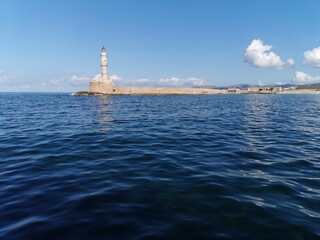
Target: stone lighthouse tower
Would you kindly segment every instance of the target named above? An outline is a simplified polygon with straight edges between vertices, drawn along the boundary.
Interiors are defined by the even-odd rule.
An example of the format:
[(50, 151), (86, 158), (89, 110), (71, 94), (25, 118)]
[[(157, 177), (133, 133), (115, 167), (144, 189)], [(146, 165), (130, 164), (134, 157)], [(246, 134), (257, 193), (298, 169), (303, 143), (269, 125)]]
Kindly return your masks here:
[(91, 92), (110, 93), (114, 92), (114, 84), (110, 78), (109, 80), (108, 73), (108, 67), (107, 56), (107, 52), (105, 47), (103, 47), (101, 51), (100, 57), (101, 61), (101, 73), (100, 77), (95, 79), (91, 80), (90, 85), (90, 90)]
[(107, 55), (106, 49), (103, 45), (103, 47), (101, 51), (100, 58), (101, 56), (101, 81), (103, 82), (107, 82), (108, 80), (108, 72)]

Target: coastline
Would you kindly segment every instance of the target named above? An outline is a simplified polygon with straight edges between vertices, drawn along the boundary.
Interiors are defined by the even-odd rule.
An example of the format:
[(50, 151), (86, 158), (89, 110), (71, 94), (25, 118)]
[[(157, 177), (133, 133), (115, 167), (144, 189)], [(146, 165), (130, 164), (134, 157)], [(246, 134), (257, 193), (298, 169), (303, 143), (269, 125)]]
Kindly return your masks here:
[(278, 92), (249, 92), (246, 90), (242, 90), (236, 93), (232, 92), (228, 92), (227, 90), (216, 89), (196, 88), (151, 88), (129, 87), (115, 87), (110, 91), (96, 91), (98, 90), (92, 91), (90, 88), (90, 91), (79, 91), (71, 95), (78, 96), (91, 96), (114, 95), (204, 95), (221, 94), (225, 94), (229, 95), (231, 94), (235, 95), (240, 94), (320, 94), (320, 90), (307, 89), (299, 90), (285, 90)]

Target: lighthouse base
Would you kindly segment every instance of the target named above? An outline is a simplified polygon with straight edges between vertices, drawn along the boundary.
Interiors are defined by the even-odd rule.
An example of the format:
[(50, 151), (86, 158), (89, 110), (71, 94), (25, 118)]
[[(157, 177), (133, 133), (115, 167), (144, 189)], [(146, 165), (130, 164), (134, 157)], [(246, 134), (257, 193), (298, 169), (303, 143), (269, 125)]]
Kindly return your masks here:
[(115, 90), (115, 86), (111, 81), (109, 82), (103, 82), (95, 81), (91, 81), (90, 84), (90, 92), (106, 94), (113, 94)]

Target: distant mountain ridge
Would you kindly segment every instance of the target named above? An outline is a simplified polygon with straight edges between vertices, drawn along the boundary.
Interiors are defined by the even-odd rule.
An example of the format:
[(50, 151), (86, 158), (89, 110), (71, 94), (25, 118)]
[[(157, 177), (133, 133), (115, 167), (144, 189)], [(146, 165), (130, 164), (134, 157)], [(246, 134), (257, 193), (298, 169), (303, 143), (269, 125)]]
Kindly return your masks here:
[(297, 89), (315, 89), (320, 90), (320, 83), (313, 83), (315, 84), (300, 85), (297, 86)]
[(260, 88), (265, 87), (273, 87), (290, 88), (305, 89), (315, 89), (320, 90), (320, 83), (315, 83), (313, 84), (306, 84), (302, 85), (292, 84), (274, 84), (261, 86), (261, 85), (240, 84), (231, 85), (222, 87), (216, 87), (213, 85), (196, 86), (193, 88), (201, 88), (214, 89), (212, 88), (218, 89), (222, 89), (220, 90), (232, 88), (237, 88), (245, 90), (252, 87)]

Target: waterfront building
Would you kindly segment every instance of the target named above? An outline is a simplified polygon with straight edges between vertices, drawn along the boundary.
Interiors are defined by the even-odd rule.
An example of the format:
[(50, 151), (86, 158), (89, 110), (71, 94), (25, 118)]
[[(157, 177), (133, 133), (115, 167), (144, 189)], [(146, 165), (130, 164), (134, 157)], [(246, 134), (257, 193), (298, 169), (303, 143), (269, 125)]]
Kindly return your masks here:
[(241, 89), (239, 88), (228, 88), (227, 91), (229, 93), (233, 93), (236, 94), (234, 93), (240, 94), (241, 93)]

